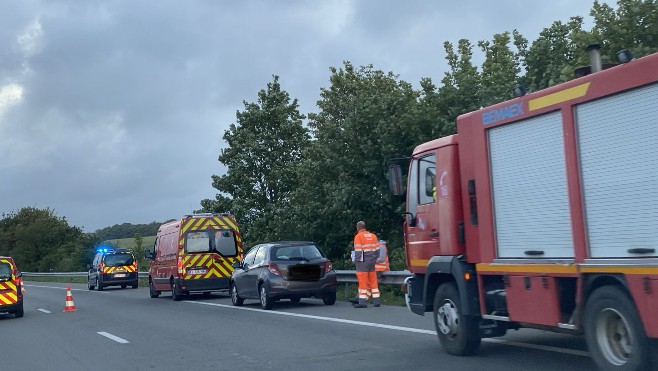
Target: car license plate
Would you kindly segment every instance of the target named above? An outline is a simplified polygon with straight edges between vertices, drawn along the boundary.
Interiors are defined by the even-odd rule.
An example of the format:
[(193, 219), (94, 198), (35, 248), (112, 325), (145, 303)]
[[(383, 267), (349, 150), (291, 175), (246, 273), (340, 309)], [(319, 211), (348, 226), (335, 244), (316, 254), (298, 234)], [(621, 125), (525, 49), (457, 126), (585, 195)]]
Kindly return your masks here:
[(204, 268), (200, 269), (191, 269), (187, 271), (188, 274), (192, 275), (203, 274), (204, 274), (208, 271)]
[(123, 278), (127, 276), (125, 273), (120, 273), (122, 274), (115, 274), (114, 277), (117, 278)]

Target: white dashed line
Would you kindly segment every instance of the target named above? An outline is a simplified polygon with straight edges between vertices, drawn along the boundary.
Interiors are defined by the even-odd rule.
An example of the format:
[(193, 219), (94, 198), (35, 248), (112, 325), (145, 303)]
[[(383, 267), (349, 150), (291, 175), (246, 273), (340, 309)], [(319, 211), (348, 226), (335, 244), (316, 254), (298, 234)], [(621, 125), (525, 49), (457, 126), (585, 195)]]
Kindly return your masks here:
[(51, 312), (45, 309), (38, 308), (37, 310), (42, 312), (45, 313), (50, 314)]
[(126, 344), (130, 342), (126, 340), (106, 332), (96, 332), (100, 335), (106, 337), (119, 343)]

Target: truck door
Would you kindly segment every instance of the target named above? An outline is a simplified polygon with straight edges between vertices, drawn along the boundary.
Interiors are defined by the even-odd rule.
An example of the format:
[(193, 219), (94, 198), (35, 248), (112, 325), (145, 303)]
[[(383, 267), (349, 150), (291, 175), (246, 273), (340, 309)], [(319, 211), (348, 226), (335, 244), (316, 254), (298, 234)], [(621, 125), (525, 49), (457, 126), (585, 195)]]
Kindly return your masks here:
[(422, 155), (412, 160), (409, 176), (408, 189), (407, 210), (411, 215), (407, 215), (406, 241), (408, 252), (408, 263), (415, 273), (420, 269), (424, 270), (430, 257), (438, 250), (439, 243), (438, 214), (437, 192), (436, 173), (436, 152)]

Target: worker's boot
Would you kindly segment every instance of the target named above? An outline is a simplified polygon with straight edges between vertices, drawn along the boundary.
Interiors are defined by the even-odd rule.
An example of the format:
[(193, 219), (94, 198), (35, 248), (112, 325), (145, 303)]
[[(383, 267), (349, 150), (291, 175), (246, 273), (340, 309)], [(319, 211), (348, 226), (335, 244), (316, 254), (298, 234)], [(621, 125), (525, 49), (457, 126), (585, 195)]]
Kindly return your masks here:
[(379, 297), (372, 299), (372, 304), (373, 302), (374, 307), (380, 307), (381, 302)]
[(353, 307), (356, 308), (367, 308), (366, 300), (364, 299), (359, 299), (357, 304), (353, 304)]
[(354, 297), (356, 298), (349, 298), (348, 301), (353, 304), (358, 304), (359, 302), (359, 301), (358, 297)]

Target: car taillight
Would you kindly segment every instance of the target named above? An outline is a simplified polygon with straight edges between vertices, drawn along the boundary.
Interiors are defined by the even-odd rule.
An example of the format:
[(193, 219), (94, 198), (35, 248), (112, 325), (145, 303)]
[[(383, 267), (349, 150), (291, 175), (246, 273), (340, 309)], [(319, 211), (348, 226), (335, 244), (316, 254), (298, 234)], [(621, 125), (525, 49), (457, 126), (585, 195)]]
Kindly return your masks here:
[(134, 260), (132, 266), (133, 264), (133, 266), (135, 270), (136, 271), (137, 271), (138, 265), (136, 260)]
[(274, 274), (280, 276), (281, 274), (277, 265), (273, 263), (269, 263), (268, 266), (267, 265), (269, 271)]
[(183, 274), (182, 260), (179, 255), (177, 263), (178, 271), (179, 274)]
[(102, 273), (104, 269), (104, 265), (105, 264), (101, 263), (99, 265), (99, 272), (100, 272)]
[(327, 273), (331, 271), (332, 269), (332, 264), (330, 260), (329, 259), (326, 263), (325, 269), (325, 273)]

